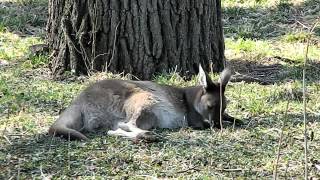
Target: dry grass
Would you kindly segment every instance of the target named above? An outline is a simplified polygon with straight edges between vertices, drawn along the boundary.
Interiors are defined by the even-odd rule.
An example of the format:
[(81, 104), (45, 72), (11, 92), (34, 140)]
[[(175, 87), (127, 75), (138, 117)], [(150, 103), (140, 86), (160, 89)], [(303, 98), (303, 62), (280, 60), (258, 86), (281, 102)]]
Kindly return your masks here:
[[(283, 1), (279, 2), (268, 0), (256, 1), (250, 0), (245, 2), (226, 0), (224, 10), (226, 45), (226, 56), (239, 74), (234, 77), (227, 90), (229, 100), (228, 113), (245, 121), (245, 125), (233, 129), (232, 124), (224, 126), (224, 131), (198, 131), (190, 129), (170, 130), (154, 130), (163, 137), (161, 142), (149, 144), (106, 136), (105, 132), (88, 135), (92, 140), (85, 142), (70, 142), (56, 138), (52, 138), (46, 135), (47, 128), (57, 118), (60, 110), (68, 106), (71, 100), (88, 84), (104, 78), (128, 78), (121, 75), (98, 73), (90, 77), (76, 77), (66, 74), (66, 79), (53, 81), (46, 66), (47, 57), (30, 56), (27, 51), (29, 45), (43, 42), (41, 31), (29, 35), (22, 27), (31, 22), (31, 26), (40, 29), (44, 28), (44, 23), (32, 24), (32, 17), (23, 18), (18, 15), (29, 8), (31, 12), (45, 7), (45, 1), (34, 1), (27, 7), (22, 0), (17, 3), (0, 1), (0, 6), (6, 6), (6, 10), (0, 10), (0, 58), (10, 63), (0, 68), (0, 179), (18, 178), (22, 179), (43, 178), (63, 179), (68, 178), (91, 179), (103, 179), (107, 177), (118, 179), (124, 178), (135, 179), (169, 178), (202, 179), (232, 178), (245, 179), (271, 179), (273, 175), (274, 163), (280, 149), (277, 170), (278, 179), (290, 178), (297, 179), (303, 178), (304, 161), (303, 152), (302, 60), (303, 50), (297, 49), (305, 46), (304, 36), (308, 29), (301, 25), (309, 26), (314, 21), (320, 6), (319, 1)], [(310, 132), (314, 132), (314, 136), (309, 138), (309, 177), (319, 178), (320, 174), (313, 164), (320, 160), (320, 138), (317, 134), (320, 129), (320, 81), (320, 50), (319, 45), (320, 35), (317, 28), (312, 36), (310, 55), (312, 61), (307, 69), (307, 125)], [(176, 74), (167, 75), (158, 75), (154, 80), (161, 83), (185, 86), (197, 83), (194, 79), (186, 82)], [(249, 80), (238, 82), (243, 75), (251, 77), (251, 83)], [(12, 48), (12, 51), (1, 51), (3, 47)], [(40, 18), (43, 11), (33, 14)], [(283, 129), (281, 144), (278, 140)], [(285, 107), (289, 101), (289, 108)], [(26, 41), (31, 43), (21, 43)]]

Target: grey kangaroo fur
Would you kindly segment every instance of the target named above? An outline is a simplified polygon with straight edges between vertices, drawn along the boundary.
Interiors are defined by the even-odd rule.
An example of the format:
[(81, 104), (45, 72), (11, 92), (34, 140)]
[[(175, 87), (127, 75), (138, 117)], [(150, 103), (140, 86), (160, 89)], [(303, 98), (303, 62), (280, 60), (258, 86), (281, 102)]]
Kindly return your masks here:
[[(219, 82), (213, 82), (200, 65), (199, 68), (199, 86), (181, 88), (165, 85), (160, 85), (153, 82), (147, 81), (111, 80), (103, 80), (95, 83), (85, 89), (60, 116), (49, 129), (49, 134), (61, 136), (74, 140), (85, 140), (89, 139), (82, 132), (93, 132), (102, 128), (108, 130), (107, 135), (120, 136), (132, 139), (139, 139), (154, 140), (155, 136), (149, 131), (153, 128), (178, 128), (187, 126), (198, 129), (210, 128), (211, 125), (220, 129), (220, 84), (222, 87), (222, 113), (226, 107), (226, 102), (224, 94), (225, 88), (231, 76), (231, 70), (227, 68), (221, 73)], [(231, 117), (223, 113), (224, 120), (233, 121)]]

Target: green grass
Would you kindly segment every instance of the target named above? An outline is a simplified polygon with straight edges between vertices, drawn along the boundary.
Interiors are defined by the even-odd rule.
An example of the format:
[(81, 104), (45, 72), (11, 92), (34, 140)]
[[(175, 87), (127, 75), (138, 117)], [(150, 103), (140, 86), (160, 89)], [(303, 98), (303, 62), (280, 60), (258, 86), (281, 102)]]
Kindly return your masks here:
[[(54, 179), (103, 179), (107, 176), (116, 179), (125, 178), (134, 179), (169, 178), (192, 179), (272, 179), (273, 165), (276, 158), (281, 127), (285, 124), (281, 153), (278, 168), (279, 179), (289, 178), (302, 179), (304, 166), (303, 145), (302, 67), (307, 31), (302, 26), (292, 22), (293, 15), (302, 23), (308, 26), (314, 23), (320, 5), (318, 0), (313, 1), (231, 0), (223, 0), (225, 27), (226, 57), (237, 72), (263, 79), (270, 79), (273, 84), (263, 85), (256, 82), (251, 83), (241, 82), (229, 83), (226, 94), (229, 101), (227, 109), (228, 113), (244, 121), (244, 126), (233, 128), (231, 124), (226, 126), (224, 131), (198, 131), (190, 129), (172, 130), (155, 130), (164, 140), (151, 144), (131, 141), (109, 136), (104, 132), (89, 135), (91, 140), (87, 142), (70, 142), (57, 138), (52, 138), (45, 134), (50, 125), (79, 92), (90, 83), (107, 78), (128, 78), (118, 74), (97, 73), (90, 77), (76, 77), (66, 74), (66, 79), (58, 81), (52, 80), (47, 64), (48, 60), (47, 55), (34, 56), (28, 52), (29, 45), (43, 43), (44, 13), (38, 9), (46, 9), (46, 1), (13, 1), (0, 1), (0, 7), (4, 2), (7, 8), (0, 10), (0, 60), (8, 61), (9, 65), (0, 67), (0, 179), (18, 178), (23, 179), (50, 177)], [(320, 138), (317, 133), (320, 129), (320, 46), (319, 26), (312, 35), (309, 56), (311, 61), (307, 68), (307, 113), (309, 134), (314, 131), (315, 136), (309, 143), (309, 177), (320, 177), (319, 171), (314, 168), (313, 164), (320, 160)], [(153, 79), (158, 83), (182, 86), (196, 85), (196, 77), (186, 82), (178, 74), (174, 73), (158, 75)], [(21, 16), (28, 11), (33, 12), (35, 17), (42, 19), (33, 21), (33, 16)], [(28, 34), (29, 29), (36, 29), (33, 34)], [(219, 77), (215, 74), (210, 74), (215, 80)], [(260, 68), (269, 70), (260, 72)], [(285, 109), (289, 101), (289, 110)]]
[(10, 61), (28, 57), (27, 56), (29, 51), (29, 46), (36, 44), (42, 43), (43, 41), (38, 37), (32, 36), (24, 37), (20, 37), (19, 35), (9, 32), (0, 32), (0, 59), (4, 59)]
[(47, 0), (0, 0), (0, 32), (6, 31), (14, 31), (18, 33), (35, 34), (43, 36), (44, 34), (44, 27), (46, 22), (47, 14)]
[[(289, 34), (282, 37), (280, 41), (270, 40), (257, 40), (238, 38), (240, 39), (226, 38), (225, 41), (227, 48), (228, 46), (226, 53), (229, 59), (244, 58), (244, 57), (249, 58), (246, 60), (254, 60), (269, 57), (276, 57), (276, 56), (289, 59), (298, 63), (303, 61), (305, 57), (305, 38), (301, 39), (301, 34)], [(308, 58), (312, 60), (318, 60), (320, 56), (319, 45), (317, 44), (311, 44), (309, 48)], [(298, 42), (302, 40), (304, 42)]]
[[(3, 177), (17, 176), (17, 166), (20, 166), (20, 178), (40, 177), (40, 167), (46, 176), (60, 177), (95, 176), (105, 176), (141, 178), (145, 175), (160, 177), (183, 177), (187, 178), (222, 177), (270, 177), (272, 173), (272, 165), (275, 157), (281, 124), (286, 121), (285, 136), (280, 164), (280, 176), (284, 178), (284, 170), (288, 161), (290, 170), (287, 174), (288, 177), (300, 177), (303, 166), (302, 160), (302, 107), (300, 90), (302, 82), (280, 83), (276, 85), (264, 86), (257, 84), (231, 83), (226, 94), (230, 101), (228, 108), (229, 113), (246, 121), (246, 125), (240, 128), (234, 129), (230, 125), (223, 132), (197, 131), (189, 129), (184, 129), (176, 131), (162, 130), (156, 130), (165, 140), (161, 142), (152, 144), (136, 143), (118, 138), (107, 136), (103, 133), (90, 135), (91, 141), (87, 142), (69, 142), (59, 139), (49, 137), (44, 134), (49, 126), (58, 115), (59, 110), (67, 106), (75, 95), (90, 82), (107, 77), (109, 75), (99, 74), (88, 79), (83, 84), (80, 80), (58, 81), (49, 80), (46, 69), (29, 70), (17, 65), (18, 66), (5, 68), (1, 76), (0, 86), (5, 98), (1, 100), (1, 111), (0, 129), (4, 130), (4, 135), (11, 141), (11, 145), (3, 138), (0, 142), (2, 144), (0, 160), (4, 167), (0, 170)], [(314, 113), (320, 108), (319, 93), (320, 86), (316, 83), (309, 83), (308, 88), (308, 103), (310, 119), (309, 128), (315, 132), (319, 131), (319, 117)], [(310, 144), (311, 158), (316, 159), (320, 157), (316, 150), (319, 146), (319, 140), (317, 136)], [(289, 118), (284, 117), (287, 99), (290, 101)], [(190, 82), (184, 82), (176, 77), (173, 84), (186, 85)], [(167, 81), (169, 85), (171, 80), (164, 80), (160, 76), (155, 80), (161, 83)], [(291, 89), (292, 93), (288, 93), (287, 89)], [(229, 172), (229, 168), (235, 170)], [(316, 173), (313, 169), (312, 174)]]
[(301, 32), (301, 30), (306, 30), (305, 27), (312, 26), (317, 20), (319, 16), (320, 6), (320, 0), (292, 0), (284, 1), (280, 0), (278, 1), (268, 0), (264, 5), (263, 3), (258, 6), (249, 5), (254, 1), (243, 1), (240, 5), (231, 0), (223, 0), (224, 14), (224, 28), (225, 36), (228, 37), (250, 39), (266, 39), (275, 38), (275, 40), (279, 37), (287, 34)]

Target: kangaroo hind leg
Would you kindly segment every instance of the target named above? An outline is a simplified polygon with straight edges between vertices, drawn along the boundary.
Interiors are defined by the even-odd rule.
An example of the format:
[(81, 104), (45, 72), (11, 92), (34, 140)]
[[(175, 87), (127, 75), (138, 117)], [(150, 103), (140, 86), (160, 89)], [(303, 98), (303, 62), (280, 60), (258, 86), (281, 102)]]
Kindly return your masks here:
[(135, 132), (123, 130), (122, 128), (119, 128), (115, 130), (110, 130), (108, 131), (108, 135), (114, 136), (118, 136), (134, 140), (135, 139), (136, 139), (140, 132)]
[(88, 140), (88, 138), (80, 132), (84, 126), (81, 114), (79, 107), (75, 106), (71, 106), (64, 111), (56, 121), (49, 129), (49, 134), (55, 136), (61, 136), (66, 139), (75, 140)]
[(141, 129), (137, 127), (130, 122), (126, 123), (119, 123), (118, 126), (119, 126), (118, 129), (114, 130), (110, 130), (108, 131), (108, 135), (117, 136), (119, 136), (131, 139), (132, 140), (144, 140), (148, 142), (152, 142), (157, 141), (157, 136), (151, 132), (150, 131)]
[(54, 127), (50, 127), (49, 132), (50, 135), (55, 136), (61, 136), (65, 138), (65, 139), (76, 140), (88, 140), (88, 138), (80, 132), (73, 129), (68, 128), (66, 127), (60, 126), (56, 126)]
[(108, 132), (109, 135), (120, 136), (129, 138), (135, 140), (140, 140), (138, 139), (149, 141), (147, 142), (152, 142), (157, 140), (157, 139), (156, 135), (149, 131), (152, 128), (156, 126), (156, 124), (157, 120), (155, 115), (150, 111), (144, 110), (139, 113), (139, 115), (135, 116), (137, 118), (131, 118), (131, 119), (128, 123), (120, 122), (118, 124), (118, 129), (109, 131)]

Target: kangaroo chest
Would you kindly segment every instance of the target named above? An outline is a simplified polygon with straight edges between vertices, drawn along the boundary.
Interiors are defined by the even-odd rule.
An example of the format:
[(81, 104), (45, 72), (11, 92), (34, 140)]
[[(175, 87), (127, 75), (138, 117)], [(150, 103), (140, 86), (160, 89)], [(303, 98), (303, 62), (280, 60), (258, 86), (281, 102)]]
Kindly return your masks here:
[(171, 129), (176, 128), (183, 127), (187, 126), (187, 122), (185, 116), (185, 112), (182, 111), (184, 110), (179, 109), (169, 102), (165, 101), (159, 101), (158, 103), (153, 106), (152, 111), (156, 116), (158, 120), (157, 125), (158, 128), (167, 128)]
[(187, 126), (187, 121), (185, 117), (185, 109), (182, 103), (176, 98), (174, 93), (169, 93), (166, 89), (162, 89), (162, 87), (152, 83), (148, 84), (142, 84), (149, 88), (141, 88), (136, 92), (132, 94), (130, 98), (128, 98), (124, 104), (125, 111), (129, 119), (133, 117), (133, 119), (140, 115), (145, 111), (151, 112), (152, 114), (156, 116), (156, 120), (146, 116), (141, 117), (145, 118), (144, 122), (153, 121), (157, 122), (152, 122), (156, 128), (167, 128), (171, 129), (176, 128), (183, 127)]

